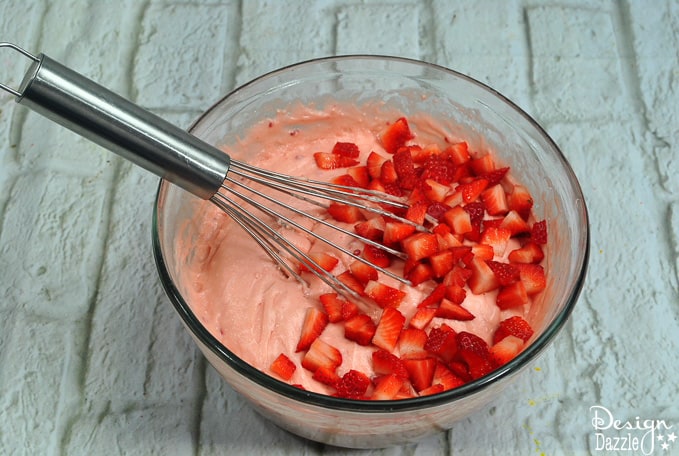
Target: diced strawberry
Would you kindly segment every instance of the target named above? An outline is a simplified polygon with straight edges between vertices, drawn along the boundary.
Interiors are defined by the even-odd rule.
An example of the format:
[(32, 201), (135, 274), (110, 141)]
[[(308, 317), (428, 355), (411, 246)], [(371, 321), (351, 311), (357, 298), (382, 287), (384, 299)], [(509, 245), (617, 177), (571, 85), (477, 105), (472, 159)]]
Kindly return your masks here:
[(335, 154), (346, 157), (354, 158), (358, 158), (360, 154), (360, 150), (356, 144), (349, 142), (337, 142), (332, 149), (332, 153)]
[(446, 326), (442, 325), (441, 327), (433, 328), (429, 332), (427, 341), (424, 347), (428, 352), (447, 363), (451, 361), (454, 358), (458, 351), (457, 338), (456, 332)]
[(472, 226), (470, 214), (462, 207), (458, 205), (447, 211), (443, 215), (443, 221), (457, 234), (464, 234), (469, 232), (472, 230)]
[(471, 241), (478, 242), (480, 238), (481, 234), (481, 227), (485, 213), (485, 209), (482, 203), (477, 201), (477, 202), (470, 203), (465, 205), (464, 208), (470, 215), (470, 218), (472, 226), (472, 230), (464, 234), (466, 238)]
[(441, 184), (447, 185), (454, 181), (453, 180), (455, 171), (455, 164), (449, 159), (441, 155), (435, 155), (428, 158), (422, 165), (421, 180), (431, 179)]
[(359, 161), (353, 158), (347, 157), (340, 155), (331, 153), (323, 152), (314, 152), (314, 157), (317, 167), (321, 169), (330, 170), (340, 168), (350, 167), (359, 164)]
[(488, 185), (488, 181), (483, 178), (478, 178), (466, 183), (462, 184), (456, 189), (461, 192), (463, 201), (466, 204), (474, 202), (481, 196), (482, 192), (486, 189)]
[(346, 286), (346, 287), (362, 296), (363, 294), (364, 287), (357, 278), (353, 276), (350, 271), (347, 270), (340, 274), (335, 277)]
[(486, 262), (495, 275), (498, 281), (501, 286), (506, 286), (514, 283), (519, 280), (519, 269), (515, 266), (511, 264), (491, 260)]
[(364, 346), (369, 345), (376, 331), (376, 326), (370, 317), (365, 314), (359, 314), (345, 321), (344, 326), (344, 334), (346, 338)]
[(428, 354), (424, 347), (428, 337), (426, 332), (424, 330), (415, 328), (403, 328), (398, 339), (397, 345), (401, 359), (410, 359), (423, 358), (428, 356)]
[(323, 331), (329, 322), (327, 314), (317, 308), (309, 307), (306, 311), (299, 340), (296, 349), (297, 352), (307, 350)]
[[(340, 175), (332, 179), (331, 183), (348, 187), (361, 187), (358, 183), (351, 175), (347, 173), (347, 174)], [(352, 167), (348, 169), (353, 169)]]
[(415, 186), (418, 179), (415, 171), (415, 167), (410, 150), (406, 147), (402, 147), (397, 150), (393, 157), (394, 166), (401, 188), (408, 190), (412, 190)]
[(459, 285), (455, 284), (449, 284), (446, 289), (446, 298), (454, 303), (458, 304), (462, 304), (466, 298), (466, 292), (465, 288)]
[(394, 164), (392, 160), (387, 160), (383, 162), (380, 174), (380, 180), (385, 186), (388, 184), (395, 184), (398, 180), (398, 176), (395, 169)]
[(509, 210), (509, 208), (504, 189), (499, 183), (495, 185), (491, 186), (482, 192), (481, 198), (488, 213), (493, 216), (506, 214)]
[(398, 307), (406, 295), (405, 292), (389, 286), (374, 280), (370, 280), (366, 285), (364, 289), (364, 293), (373, 300), (381, 307), (385, 308)]
[(343, 306), (346, 301), (338, 296), (336, 293), (328, 293), (318, 296), (325, 311), (328, 316), (328, 321), (331, 323), (335, 323), (343, 320), (343, 316), (342, 312)]
[(372, 363), (373, 369), (377, 375), (388, 375), (392, 374), (402, 379), (408, 379), (408, 373), (401, 359), (396, 356), (389, 351), (381, 349), (372, 353)]
[(359, 371), (351, 369), (343, 375), (336, 385), (336, 393), (338, 397), (357, 399), (365, 399), (365, 395), (369, 386), (371, 385), (371, 381), (367, 375)]
[(445, 391), (443, 385), (439, 384), (433, 384), (430, 386), (418, 392), (421, 397), (426, 396), (437, 394), (442, 392)]
[(368, 244), (364, 246), (364, 249), (361, 255), (372, 264), (379, 267), (385, 268), (391, 266), (391, 259), (388, 253), (381, 249)]
[(489, 187), (500, 183), (504, 177), (508, 172), (510, 168), (508, 167), (502, 167), (504, 168), (499, 168), (492, 171), (481, 176), (489, 182)]
[(431, 386), (437, 362), (435, 358), (428, 357), (430, 358), (414, 359), (405, 359), (403, 362), (408, 372), (410, 381), (415, 390), (419, 392)]
[(453, 267), (457, 262), (454, 254), (452, 250), (445, 250), (430, 256), (429, 259), (433, 273), (433, 277), (439, 278), (444, 277)]
[(401, 331), (405, 322), (405, 318), (399, 311), (392, 307), (386, 307), (383, 312), (378, 323), (376, 331), (372, 341), (373, 344), (378, 347), (391, 352), (393, 351)]
[[(383, 185), (383, 192), (389, 195), (397, 197), (402, 197), (404, 194), (401, 188), (397, 182), (384, 182)], [(387, 205), (386, 210), (393, 210), (393, 208)]]
[(466, 321), (474, 319), (476, 317), (470, 312), (464, 308), (460, 305), (455, 303), (445, 298), (441, 302), (436, 313), (436, 317), (450, 319), (455, 320)]
[(370, 181), (370, 177), (367, 166), (356, 166), (347, 169), (347, 174), (352, 177), (359, 187), (363, 188), (367, 188)]
[(342, 357), (341, 353), (338, 349), (319, 338), (312, 343), (302, 360), (302, 366), (309, 371), (314, 372), (320, 367), (324, 367), (331, 370), (336, 369), (342, 362)]
[(406, 145), (406, 142), (414, 138), (414, 136), (411, 131), (407, 120), (405, 117), (401, 117), (392, 124), (388, 126), (386, 130), (380, 135), (381, 142), (387, 152), (391, 154), (397, 153), (398, 149)]
[(437, 221), (440, 221), (442, 217), (451, 207), (446, 204), (434, 201), (430, 203), (427, 209), (427, 214)]
[(526, 342), (531, 338), (534, 333), (534, 331), (529, 323), (521, 316), (513, 316), (501, 321), (493, 336), (493, 343), (496, 344), (509, 335), (517, 337)]
[(515, 185), (512, 190), (512, 191), (508, 196), (508, 204), (510, 209), (516, 211), (522, 218), (527, 219), (533, 206), (534, 202), (532, 196), (526, 187), (519, 185)]
[(412, 235), (403, 240), (402, 244), (404, 253), (405, 252), (410, 259), (417, 261), (430, 256), (438, 252), (439, 247), (436, 235), (432, 233), (420, 232)]
[(381, 173), (382, 167), (384, 162), (389, 159), (375, 152), (370, 152), (367, 159), (366, 164), (367, 169), (369, 174), (371, 178), (376, 179), (381, 177)]
[(411, 221), (420, 225), (424, 224), (427, 213), (428, 204), (423, 202), (419, 202), (411, 205), (407, 210), (405, 216), (406, 219)]
[(488, 244), (479, 243), (471, 246), (471, 250), (475, 258), (486, 260), (491, 260), (495, 257), (495, 252), (492, 246)]
[(346, 321), (359, 314), (360, 310), (358, 306), (354, 303), (350, 301), (344, 301), (342, 305), (342, 320)]
[(312, 376), (313, 379), (319, 382), (332, 387), (335, 388), (340, 378), (336, 371), (336, 368), (330, 368), (325, 366), (317, 367)]
[(534, 242), (538, 244), (547, 244), (547, 227), (546, 220), (542, 220), (537, 222), (533, 223), (530, 233), (530, 239)]
[(542, 291), (546, 288), (546, 277), (544, 269), (541, 265), (531, 264), (518, 264), (517, 262), (516, 266), (519, 270), (520, 280), (524, 284), (526, 292), (529, 296), (536, 294)]
[(454, 192), (448, 194), (445, 198), (443, 202), (445, 204), (449, 206), (450, 207), (454, 207), (460, 205), (464, 203), (461, 192), (459, 191), (452, 191)]
[(482, 294), (497, 289), (500, 285), (496, 276), (492, 270), (484, 260), (475, 257), (469, 266), (472, 272), (470, 277), (467, 283), (471, 291), (475, 294)]
[[(309, 266), (314, 268), (314, 270), (320, 270), (313, 266), (317, 265), (321, 269), (329, 272), (333, 270), (337, 264), (338, 264), (339, 260), (333, 256), (325, 252), (312, 252), (307, 255), (315, 264)], [(300, 272), (306, 272), (310, 271), (309, 267), (304, 263), (300, 263), (299, 268)]]
[(446, 184), (442, 184), (432, 179), (425, 179), (422, 184), (423, 193), (429, 200), (437, 202), (443, 202), (450, 191), (450, 187)]
[(476, 159), (472, 159), (468, 162), (469, 167), (476, 176), (481, 176), (493, 172), (496, 168), (494, 160), (490, 154), (486, 154)]
[(528, 296), (523, 282), (517, 281), (500, 289), (496, 298), (496, 303), (499, 308), (503, 310), (522, 306), (528, 302)]
[(471, 158), (468, 149), (468, 143), (463, 141), (458, 143), (452, 144), (446, 149), (446, 153), (450, 158), (455, 165), (461, 165), (467, 163)]
[(432, 380), (432, 384), (435, 385), (439, 384), (442, 385), (444, 390), (450, 390), (457, 387), (462, 386), (465, 382), (461, 378), (457, 376), (441, 362), (438, 362), (435, 369), (434, 376)]
[(383, 235), (383, 241), (385, 245), (393, 245), (407, 238), (414, 233), (416, 229), (413, 225), (402, 222), (391, 221), (387, 221), (385, 224), (384, 234)]
[(446, 285), (440, 284), (435, 287), (432, 291), (423, 301), (418, 304), (418, 308), (430, 307), (437, 306), (440, 302), (445, 296), (446, 290)]
[(488, 356), (488, 345), (482, 338), (475, 334), (466, 331), (457, 332), (457, 343), (459, 351), (468, 351), (486, 359)]
[(409, 280), (414, 287), (433, 278), (433, 273), (431, 265), (422, 263), (416, 262), (415, 266), (410, 269), (407, 273), (404, 273), (405, 278)]
[(328, 212), (332, 218), (338, 221), (342, 222), (351, 223), (355, 223), (360, 221), (364, 219), (363, 213), (357, 207), (339, 203), (332, 202), (327, 209)]
[(409, 323), (409, 327), (420, 329), (427, 327), (434, 317), (437, 310), (436, 308), (428, 307), (420, 307), (416, 312), (411, 318)]
[(290, 380), (296, 369), (296, 365), (284, 354), (282, 352), (273, 362), (270, 367), (271, 371), (283, 380), (288, 381)]
[(452, 373), (462, 379), (466, 383), (472, 380), (468, 365), (462, 360), (452, 360), (448, 365), (448, 367)]
[[(465, 268), (460, 266), (456, 266), (444, 277), (443, 284), (449, 286), (453, 285), (462, 286), (466, 285), (468, 281), (471, 277), (473, 273), (471, 269)], [(471, 264), (471, 260), (469, 263)]]
[(382, 240), (385, 226), (384, 217), (378, 216), (358, 223), (354, 227), (354, 231), (360, 236), (367, 239), (378, 242)]
[(523, 347), (524, 341), (517, 337), (510, 335), (490, 347), (490, 356), (494, 365), (498, 367), (507, 363), (516, 357)]
[(371, 280), (377, 280), (378, 276), (377, 270), (371, 266), (359, 260), (355, 260), (348, 266), (352, 274), (360, 283), (364, 285)]
[[(436, 233), (440, 251), (447, 250), (451, 250), (463, 246), (460, 238), (462, 235), (453, 234), (451, 231), (445, 234)], [(442, 226), (449, 227), (445, 224), (440, 224), (437, 226)]]
[(508, 260), (513, 263), (523, 263), (527, 264), (534, 263), (540, 263), (544, 258), (544, 252), (538, 243), (528, 241), (521, 247), (510, 252), (508, 256)]
[(515, 236), (519, 234), (526, 233), (530, 231), (530, 227), (528, 223), (524, 220), (518, 212), (514, 210), (510, 210), (504, 217), (498, 227), (509, 230), (511, 234), (511, 236)]
[(469, 369), (469, 373), (472, 379), (475, 380), (484, 376), (493, 371), (494, 367), (489, 355), (486, 357), (482, 357), (472, 352), (466, 351), (461, 351), (461, 357), (467, 365)]
[(492, 246), (495, 256), (503, 256), (512, 233), (508, 230), (491, 226), (484, 229), (481, 236), (480, 243)]
[(371, 397), (372, 400), (393, 400), (399, 392), (403, 386), (404, 379), (394, 374), (382, 375), (375, 381), (375, 385)]

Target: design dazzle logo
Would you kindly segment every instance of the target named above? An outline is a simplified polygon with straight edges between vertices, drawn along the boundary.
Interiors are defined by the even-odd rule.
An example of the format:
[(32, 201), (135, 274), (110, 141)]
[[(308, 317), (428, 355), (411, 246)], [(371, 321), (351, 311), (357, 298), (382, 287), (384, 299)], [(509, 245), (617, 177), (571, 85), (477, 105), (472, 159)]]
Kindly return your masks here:
[(594, 450), (599, 451), (605, 451), (630, 452), (634, 454), (652, 455), (656, 449), (663, 453), (669, 451), (679, 437), (673, 430), (673, 426), (667, 424), (664, 420), (654, 419), (643, 419), (637, 416), (632, 420), (618, 420), (613, 413), (603, 406), (596, 405), (589, 408), (592, 415), (591, 423), (595, 431), (595, 443)]

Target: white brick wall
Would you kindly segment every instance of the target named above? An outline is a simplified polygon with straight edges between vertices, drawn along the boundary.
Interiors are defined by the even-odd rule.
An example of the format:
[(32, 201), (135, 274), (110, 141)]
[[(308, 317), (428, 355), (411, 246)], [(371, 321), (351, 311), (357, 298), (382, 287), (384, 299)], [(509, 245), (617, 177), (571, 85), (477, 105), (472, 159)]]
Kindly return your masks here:
[[(589, 454), (596, 451), (589, 407), (598, 403), (616, 411), (617, 417), (664, 419), (679, 434), (676, 381), (679, 346), (678, 274), (679, 266), (679, 77), (679, 6), (674, 0), (573, 1), (369, 1), (339, 0), (309, 1), (6, 0), (0, 4), (0, 38), (53, 57), (184, 127), (223, 93), (264, 72), (305, 59), (343, 53), (378, 53), (425, 59), (461, 71), (497, 88), (537, 118), (561, 147), (581, 180), (592, 218), (592, 255), (588, 282), (570, 323), (541, 359), (503, 397), (452, 429), (410, 447), (376, 451), (372, 454)], [(254, 413), (219, 377), (198, 353), (158, 284), (150, 248), (150, 219), (157, 179), (17, 105), (3, 93), (0, 104), (0, 455), (182, 454), (345, 454), (285, 433)], [(0, 50), (0, 81), (18, 82), (26, 66), (15, 54)], [(679, 454), (679, 443), (664, 454)]]

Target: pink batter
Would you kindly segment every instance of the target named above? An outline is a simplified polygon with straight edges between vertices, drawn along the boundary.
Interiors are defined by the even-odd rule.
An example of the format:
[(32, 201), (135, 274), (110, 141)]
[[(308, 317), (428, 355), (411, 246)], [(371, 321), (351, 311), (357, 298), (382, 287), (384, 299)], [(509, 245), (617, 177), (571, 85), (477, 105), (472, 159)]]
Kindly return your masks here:
[[(311, 306), (322, 308), (317, 296), (332, 291), (318, 280), (311, 279), (311, 286), (307, 289), (293, 279), (286, 278), (256, 243), (218, 209), (205, 203), (204, 211), (192, 221), (186, 238), (179, 240), (177, 246), (182, 272), (183, 293), (196, 315), (209, 331), (227, 347), (248, 363), (266, 372), (277, 355), (285, 352), (298, 366), (290, 383), (304, 385), (305, 389), (331, 394), (331, 389), (311, 378), (312, 374), (300, 366), (303, 353), (295, 353), (306, 309)], [(399, 117), (399, 113), (383, 111), (379, 106), (369, 109), (335, 105), (320, 111), (300, 106), (256, 125), (234, 144), (224, 148), (228, 155), (258, 167), (326, 181), (347, 171), (340, 169), (331, 171), (319, 169), (314, 163), (313, 152), (330, 151), (337, 141), (352, 142), (358, 145), (363, 161), (371, 151), (387, 156), (376, 135), (390, 122)], [(440, 319), (457, 331), (466, 330), (485, 338), (490, 344), (493, 331), (499, 321), (522, 312), (515, 309), (502, 311), (494, 304), (497, 291), (481, 295), (468, 294), (464, 306), (477, 317), (467, 322)], [(345, 339), (342, 324), (329, 324), (320, 338), (341, 350), (343, 362), (338, 370), (340, 375), (350, 369), (371, 373), (371, 355), (376, 347), (363, 347)], [(433, 142), (441, 143), (443, 137), (454, 138), (454, 134), (428, 118), (410, 115), (408, 119), (416, 137), (414, 142), (423, 145)], [(408, 319), (414, 314), (417, 305), (432, 289), (433, 285), (425, 283), (415, 288), (407, 287), (390, 278), (381, 276), (379, 281), (407, 292), (407, 296), (398, 309)], [(283, 234), (305, 250), (329, 250), (290, 230), (282, 227)], [(349, 249), (361, 248), (357, 242), (326, 227), (320, 227), (337, 242), (349, 245)], [(341, 261), (333, 272), (339, 273), (347, 269), (351, 260), (336, 254)], [(376, 321), (381, 309), (375, 305), (373, 316)], [(507, 252), (519, 245), (513, 240)], [(393, 269), (400, 271), (403, 264), (396, 264)]]

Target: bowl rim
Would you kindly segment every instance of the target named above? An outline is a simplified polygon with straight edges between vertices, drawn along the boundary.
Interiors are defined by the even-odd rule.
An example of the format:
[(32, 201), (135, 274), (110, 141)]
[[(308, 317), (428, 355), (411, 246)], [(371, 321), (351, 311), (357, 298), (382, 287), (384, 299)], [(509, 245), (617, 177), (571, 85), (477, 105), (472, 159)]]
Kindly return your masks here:
[(197, 117), (188, 129), (189, 133), (228, 98), (248, 87), (291, 70), (311, 65), (351, 60), (391, 61), (426, 68), (445, 73), (472, 84), (494, 96), (524, 118), (550, 146), (562, 163), (581, 205), (585, 248), (582, 254), (577, 278), (571, 287), (567, 302), (561, 311), (535, 340), (511, 361), (490, 373), (459, 387), (433, 395), (406, 399), (377, 401), (340, 398), (301, 389), (280, 380), (250, 365), (227, 348), (202, 325), (172, 281), (162, 253), (158, 227), (158, 211), (164, 187), (173, 185), (162, 178), (159, 183), (155, 199), (152, 220), (152, 249), (161, 284), (173, 305), (187, 327), (198, 340), (221, 360), (225, 362), (239, 374), (273, 392), (303, 403), (330, 409), (367, 413), (379, 413), (405, 411), (434, 407), (468, 397), (493, 385), (501, 379), (518, 373), (541, 353), (566, 324), (583, 289), (590, 257), (590, 223), (586, 204), (580, 184), (570, 165), (558, 146), (541, 126), (520, 107), (493, 88), (468, 76), (443, 66), (421, 60), (387, 55), (346, 54), (304, 60), (263, 74), (237, 87), (219, 99)]

